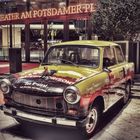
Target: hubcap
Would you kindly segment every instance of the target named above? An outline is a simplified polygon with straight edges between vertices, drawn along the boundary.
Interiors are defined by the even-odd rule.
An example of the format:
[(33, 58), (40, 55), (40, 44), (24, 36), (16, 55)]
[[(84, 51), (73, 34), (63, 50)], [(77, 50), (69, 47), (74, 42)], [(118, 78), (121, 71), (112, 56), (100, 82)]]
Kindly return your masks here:
[(97, 114), (97, 113), (96, 109), (93, 108), (90, 112), (87, 119), (86, 130), (88, 134), (92, 133), (95, 128), (97, 121), (98, 118), (96, 117), (98, 117)]

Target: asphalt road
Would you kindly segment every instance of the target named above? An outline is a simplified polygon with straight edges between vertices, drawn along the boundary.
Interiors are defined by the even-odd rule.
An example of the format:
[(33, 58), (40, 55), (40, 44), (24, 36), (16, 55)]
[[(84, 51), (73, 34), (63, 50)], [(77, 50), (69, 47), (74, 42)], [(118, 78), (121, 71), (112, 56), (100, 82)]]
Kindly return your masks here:
[[(122, 107), (120, 103), (119, 103), (112, 107), (109, 111), (104, 114), (102, 122), (100, 126), (100, 127), (96, 133), (90, 140), (140, 140), (140, 86), (138, 85), (136, 90), (134, 91), (133, 92), (132, 97), (129, 102), (126, 106)], [(35, 124), (29, 124), (29, 123), (23, 126), (18, 123), (12, 118), (5, 115), (4, 115), (2, 111), (0, 111), (0, 140), (86, 140), (86, 138), (82, 136), (78, 129), (74, 129), (66, 128), (50, 126), (42, 126)]]

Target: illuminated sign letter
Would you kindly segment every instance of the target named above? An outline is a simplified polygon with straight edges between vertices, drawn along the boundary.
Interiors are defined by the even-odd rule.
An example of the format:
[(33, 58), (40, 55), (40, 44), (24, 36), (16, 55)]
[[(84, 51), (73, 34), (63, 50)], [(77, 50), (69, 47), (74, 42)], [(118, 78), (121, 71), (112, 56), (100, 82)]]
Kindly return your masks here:
[(47, 16), (51, 16), (52, 14), (52, 9), (50, 8), (48, 9), (47, 10)]
[(33, 12), (33, 18), (36, 18), (38, 13), (37, 9), (36, 11), (35, 9)]
[(84, 12), (86, 13), (90, 11), (91, 5), (89, 4), (85, 4), (85, 8), (84, 6), (85, 10)]
[(57, 14), (57, 9), (56, 8), (52, 8), (52, 16), (56, 16)]
[(43, 10), (38, 10), (38, 14), (37, 15), (38, 17), (42, 17), (43, 15)]
[(77, 12), (77, 7), (75, 6), (71, 6), (71, 14), (76, 14)]
[(95, 4), (91, 4), (90, 12), (95, 12), (96, 10), (96, 5)]
[(4, 17), (6, 16), (2, 15), (4, 14), (0, 15), (0, 21), (4, 21), (6, 19)]
[(20, 19), (19, 13), (15, 13), (14, 17), (16, 18), (14, 19)]
[(82, 6), (81, 5), (77, 5), (77, 13), (83, 13), (82, 8)]
[(43, 9), (42, 11), (43, 13), (43, 17), (46, 17), (47, 15), (47, 9)]
[(62, 8), (59, 8), (57, 14), (58, 15), (64, 15), (65, 14)]
[(70, 14), (70, 7), (66, 8), (67, 7), (63, 7), (63, 12), (66, 14)]
[(20, 19), (19, 14), (20, 13), (12, 13), (11, 16), (11, 20), (15, 20)]

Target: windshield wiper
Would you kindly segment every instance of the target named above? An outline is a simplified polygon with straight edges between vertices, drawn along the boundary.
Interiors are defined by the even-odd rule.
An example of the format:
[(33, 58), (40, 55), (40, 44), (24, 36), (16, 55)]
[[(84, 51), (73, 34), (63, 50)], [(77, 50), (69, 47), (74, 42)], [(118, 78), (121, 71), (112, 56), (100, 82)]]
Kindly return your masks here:
[(69, 60), (64, 59), (60, 58), (58, 58), (56, 59), (62, 61), (67, 62), (75, 66), (79, 66), (77, 64)]
[[(58, 60), (66, 62), (71, 64), (75, 66), (79, 66), (77, 64), (69, 60), (64, 59), (60, 58), (55, 59)], [(44, 65), (59, 65), (63, 63), (42, 63), (41, 65), (43, 66)]]

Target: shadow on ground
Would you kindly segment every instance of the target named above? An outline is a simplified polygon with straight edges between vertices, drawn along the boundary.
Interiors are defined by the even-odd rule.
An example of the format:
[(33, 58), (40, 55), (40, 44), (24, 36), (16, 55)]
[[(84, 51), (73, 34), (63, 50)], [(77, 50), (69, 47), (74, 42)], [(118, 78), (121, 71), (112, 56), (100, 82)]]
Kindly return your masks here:
[[(19, 125), (19, 124), (9, 127), (5, 128), (1, 130), (2, 133), (6, 133), (10, 134), (14, 136), (18, 136), (18, 137), (26, 139), (43, 140), (86, 140), (86, 138), (82, 136), (80, 132), (76, 129), (70, 128), (59, 127), (49, 126), (44, 126), (35, 124), (31, 124), (29, 123), (25, 125)], [(121, 114), (122, 110), (122, 106), (119, 101), (118, 103), (106, 112), (103, 116), (103, 118), (100, 126), (95, 134), (95, 135), (100, 131), (108, 124)]]

